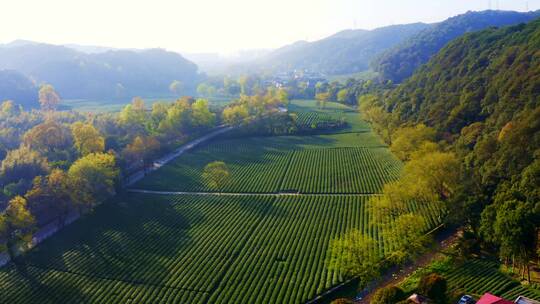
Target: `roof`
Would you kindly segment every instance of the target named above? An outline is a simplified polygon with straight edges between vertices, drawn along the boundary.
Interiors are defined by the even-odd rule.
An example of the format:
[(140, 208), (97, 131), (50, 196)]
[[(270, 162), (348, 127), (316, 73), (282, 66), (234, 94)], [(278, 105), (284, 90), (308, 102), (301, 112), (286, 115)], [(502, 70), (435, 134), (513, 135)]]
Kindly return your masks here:
[(523, 296), (519, 296), (515, 301), (516, 304), (540, 304), (540, 302), (539, 302), (535, 300), (530, 299)]
[(418, 304), (429, 303), (429, 299), (421, 295), (414, 293), (416, 294), (413, 294), (407, 299), (413, 302)]
[(487, 293), (485, 293), (477, 302), (477, 304), (514, 304), (513, 302), (506, 300), (491, 294)]

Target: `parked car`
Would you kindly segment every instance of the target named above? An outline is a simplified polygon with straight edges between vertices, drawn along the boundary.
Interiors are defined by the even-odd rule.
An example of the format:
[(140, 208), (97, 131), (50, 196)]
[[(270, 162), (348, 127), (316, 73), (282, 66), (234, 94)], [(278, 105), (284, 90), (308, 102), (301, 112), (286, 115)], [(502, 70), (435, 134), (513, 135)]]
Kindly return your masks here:
[(473, 298), (473, 297), (469, 295), (465, 295), (461, 297), (458, 303), (459, 304), (475, 304), (476, 302)]

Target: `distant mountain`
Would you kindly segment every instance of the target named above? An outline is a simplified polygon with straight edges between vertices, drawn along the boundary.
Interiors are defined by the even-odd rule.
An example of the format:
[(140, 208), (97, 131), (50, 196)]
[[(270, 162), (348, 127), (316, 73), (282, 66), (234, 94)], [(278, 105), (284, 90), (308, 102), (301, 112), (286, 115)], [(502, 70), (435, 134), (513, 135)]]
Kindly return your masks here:
[(324, 39), (312, 42), (300, 41), (280, 48), (250, 63), (245, 69), (260, 71), (282, 72), (297, 69), (305, 69), (331, 75), (348, 74), (366, 70), (370, 61), (385, 50), (392, 47), (423, 30), (432, 26), (422, 23), (390, 26), (369, 31), (365, 30), (345, 30)]
[(182, 53), (183, 56), (189, 60), (197, 64), (201, 71), (210, 74), (222, 74), (230, 72), (231, 66), (242, 64), (261, 58), (272, 51), (268, 49), (251, 49), (249, 50), (242, 50), (230, 54), (208, 53)]
[[(115, 51), (120, 50), (116, 48), (88, 45), (70, 44), (66, 44), (62, 46), (64, 46), (83, 53), (92, 54), (103, 53), (109, 51)], [(137, 50), (132, 50), (135, 51)]]
[(7, 100), (12, 100), (21, 105), (26, 109), (39, 107), (38, 100), (38, 90), (32, 81), (20, 73), (12, 70), (0, 70), (0, 102)]
[(493, 11), (474, 12), (470, 12), (450, 18), (417, 34), (384, 53), (371, 64), (372, 68), (380, 74), (382, 78), (391, 80), (397, 83), (401, 82), (408, 77), (421, 65), (425, 63), (435, 54), (450, 41), (466, 33), (481, 30), (490, 27), (501, 27), (530, 21), (539, 16), (540, 16), (540, 11), (523, 13), (510, 11)]
[(64, 98), (123, 98), (138, 95), (163, 95), (169, 93), (168, 88), (173, 79), (183, 81), (187, 91), (193, 87), (198, 80), (197, 66), (176, 53), (170, 52), (160, 49), (152, 49), (136, 51), (130, 50), (108, 50), (103, 52), (91, 53), (81, 52), (69, 47), (38, 43), (16, 41), (18, 42), (0, 46), (0, 69), (7, 69), (19, 71), (39, 84), (44, 82), (52, 84)]

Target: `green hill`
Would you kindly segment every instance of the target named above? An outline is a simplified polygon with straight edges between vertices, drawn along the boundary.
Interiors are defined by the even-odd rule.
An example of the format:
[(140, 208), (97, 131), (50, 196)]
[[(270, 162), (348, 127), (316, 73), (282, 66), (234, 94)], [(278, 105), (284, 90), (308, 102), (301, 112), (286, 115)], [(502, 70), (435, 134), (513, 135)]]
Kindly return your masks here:
[(111, 50), (99, 53), (84, 53), (68, 47), (23, 41), (16, 42), (0, 46), (0, 69), (6, 69), (15, 70), (34, 80), (39, 84), (44, 82), (52, 84), (64, 98), (124, 98), (136, 95), (161, 95), (169, 93), (169, 85), (174, 80), (181, 80), (187, 88), (193, 87), (198, 79), (197, 66), (176, 53), (166, 51), (161, 49), (134, 50)]
[(268, 70), (276, 72), (304, 69), (331, 75), (348, 74), (367, 70), (370, 61), (385, 50), (394, 46), (424, 29), (429, 28), (431, 25), (420, 23), (390, 26), (369, 31), (365, 30), (346, 30), (323, 39), (312, 42), (300, 41), (278, 49), (248, 65), (255, 70)]
[(371, 67), (380, 74), (382, 78), (391, 80), (397, 83), (401, 82), (408, 77), (412, 75), (417, 68), (426, 62), (450, 41), (461, 36), (466, 33), (482, 30), (491, 27), (501, 27), (530, 21), (539, 16), (540, 12), (532, 12), (524, 13), (509, 11), (485, 11), (481, 12), (470, 12), (447, 19), (447, 20), (425, 30), (387, 51), (378, 58), (372, 62)]

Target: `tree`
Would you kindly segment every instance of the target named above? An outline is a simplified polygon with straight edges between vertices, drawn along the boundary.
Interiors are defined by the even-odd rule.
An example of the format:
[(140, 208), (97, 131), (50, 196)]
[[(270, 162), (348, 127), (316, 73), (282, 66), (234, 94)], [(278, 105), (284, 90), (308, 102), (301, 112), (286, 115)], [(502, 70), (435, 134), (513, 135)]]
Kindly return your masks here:
[(190, 100), (182, 98), (175, 102), (172, 106), (168, 108), (166, 116), (160, 123), (158, 127), (158, 130), (172, 136), (179, 134), (182, 132), (187, 130), (192, 124), (191, 119), (191, 109)]
[(317, 100), (319, 107), (324, 109), (327, 101), (330, 101), (331, 96), (329, 92), (320, 92), (322, 93), (318, 93), (315, 95), (315, 99)]
[(32, 189), (29, 190), (25, 196), (29, 204), (33, 208), (37, 207), (37, 205), (44, 206), (54, 214), (57, 215), (58, 221), (60, 227), (64, 226), (65, 221), (72, 206), (68, 186), (68, 178), (66, 172), (59, 169), (53, 169), (49, 175), (45, 177), (41, 176), (37, 176), (34, 180)]
[(361, 115), (364, 120), (370, 122), (373, 128), (383, 139), (387, 143), (391, 145), (392, 143), (392, 135), (394, 134), (394, 130), (401, 124), (396, 114), (388, 113), (383, 107), (378, 105), (379, 101), (379, 97), (375, 95), (370, 94), (366, 94), (361, 96), (358, 101), (359, 106)]
[(4, 248), (0, 247), (1, 249), (5, 249), (12, 260), (15, 256), (16, 252), (16, 247), (22, 242), (26, 244), (30, 243), (32, 238), (33, 228), (35, 224), (35, 220), (34, 218), (28, 209), (26, 200), (22, 196), (17, 196), (10, 200), (4, 213), (0, 215), (0, 239), (7, 241)]
[(202, 176), (205, 181), (211, 188), (215, 190), (219, 190), (223, 188), (227, 184), (229, 180), (230, 174), (229, 170), (225, 163), (220, 161), (215, 161), (206, 165), (203, 171)]
[(435, 130), (426, 126), (423, 124), (419, 124), (413, 127), (406, 127), (400, 128), (394, 131), (392, 135), (392, 143), (390, 148), (393, 153), (399, 158), (404, 161), (410, 160), (411, 154), (417, 150), (421, 146), (427, 142), (431, 142), (435, 140)]
[(71, 198), (81, 211), (91, 209), (98, 203), (115, 194), (115, 182), (118, 177), (118, 172), (114, 155), (102, 153), (91, 153), (77, 160), (69, 169), (67, 174), (68, 178), (68, 186)]
[(182, 93), (184, 88), (184, 84), (181, 81), (175, 80), (170, 84), (169, 89), (170, 91), (177, 96), (180, 96)]
[(327, 263), (329, 269), (337, 272), (347, 277), (358, 277), (360, 280), (360, 286), (364, 286), (380, 274), (380, 263), (382, 259), (377, 252), (378, 243), (372, 238), (357, 230), (352, 230), (339, 238), (332, 240), (330, 246)]
[(74, 141), (75, 148), (79, 151), (80, 155), (84, 156), (91, 153), (103, 152), (105, 148), (105, 142), (104, 138), (100, 135), (99, 131), (91, 124), (85, 123), (79, 121), (72, 124), (71, 128)]
[(224, 109), (222, 113), (223, 119), (224, 122), (230, 125), (238, 125), (244, 122), (249, 116), (249, 112), (246, 106), (242, 105), (236, 105), (234, 106), (229, 106)]
[(9, 151), (6, 157), (2, 162), (0, 169), (0, 178), (4, 184), (8, 184), (12, 182), (17, 182), (22, 179), (31, 181), (36, 176), (46, 174), (49, 170), (49, 166), (47, 160), (36, 151), (32, 150), (25, 146), (23, 146), (18, 149)]
[(5, 100), (0, 106), (0, 117), (11, 117), (19, 114), (23, 111), (21, 106), (17, 106), (12, 100)]
[(431, 273), (421, 277), (418, 288), (419, 293), (429, 298), (435, 302), (435, 303), (442, 304), (446, 303), (446, 299), (447, 283), (446, 279), (440, 275), (435, 273)]
[(527, 273), (527, 277), (530, 282), (530, 274), (529, 263), (535, 253), (534, 251), (537, 234), (538, 220), (538, 212), (533, 204), (513, 199), (508, 201), (500, 202), (490, 205), (482, 211), (480, 232), (484, 239), (498, 245), (501, 258), (507, 261), (512, 258), (512, 263), (518, 262), (524, 269), (523, 273)]
[(455, 154), (450, 152), (435, 152), (424, 154), (417, 158), (413, 159), (404, 165), (402, 178), (409, 188), (409, 191), (414, 191), (417, 198), (423, 198), (422, 201), (446, 201), (452, 194), (458, 185), (460, 174), (460, 163)]
[(241, 94), (245, 95), (249, 93), (249, 86), (250, 80), (249, 76), (245, 75), (243, 75), (239, 77), (238, 82), (240, 86), (240, 90)]
[(342, 89), (338, 91), (337, 96), (337, 101), (341, 103), (346, 103), (348, 98), (348, 89)]
[(197, 101), (192, 104), (192, 123), (194, 127), (201, 127), (206, 128), (211, 126), (214, 124), (215, 114), (209, 111), (208, 100), (202, 99), (197, 99)]
[(134, 163), (141, 162), (145, 170), (151, 165), (152, 161), (157, 155), (159, 151), (160, 147), (160, 143), (156, 138), (151, 136), (146, 137), (140, 136), (136, 136), (130, 145), (129, 143), (122, 152), (124, 158), (130, 162)]
[(197, 86), (197, 89), (196, 89), (199, 96), (204, 96), (204, 97), (208, 96), (209, 85), (206, 84), (206, 83), (202, 83)]
[(23, 144), (45, 155), (50, 159), (55, 159), (51, 154), (57, 152), (69, 149), (73, 144), (73, 138), (70, 129), (67, 127), (58, 123), (51, 119), (34, 127), (25, 133), (23, 137)]
[(371, 304), (394, 304), (405, 299), (405, 295), (404, 291), (400, 288), (396, 286), (388, 286), (379, 289), (374, 293), (370, 301)]
[(393, 221), (393, 223), (384, 225), (383, 229), (385, 242), (387, 242), (394, 245), (394, 250), (388, 255), (388, 260), (399, 265), (409, 260), (423, 252), (430, 240), (430, 236), (424, 235), (426, 224), (425, 219), (421, 215), (409, 213), (400, 216)]
[(45, 84), (40, 87), (39, 94), (39, 102), (41, 106), (41, 108), (45, 111), (52, 111), (56, 110), (57, 107), (61, 100), (60, 97), (52, 85), (48, 84)]
[(120, 124), (125, 125), (132, 128), (140, 129), (145, 126), (147, 117), (147, 113), (145, 107), (144, 100), (139, 97), (135, 97), (130, 104), (126, 105), (122, 110), (119, 115), (119, 120)]

